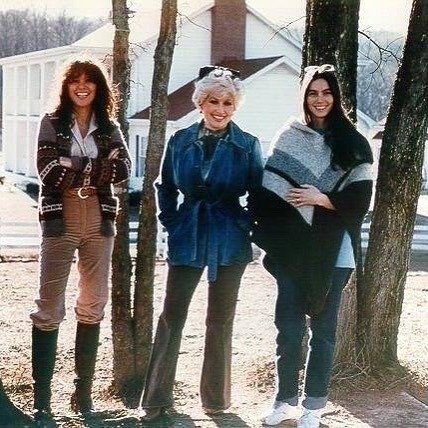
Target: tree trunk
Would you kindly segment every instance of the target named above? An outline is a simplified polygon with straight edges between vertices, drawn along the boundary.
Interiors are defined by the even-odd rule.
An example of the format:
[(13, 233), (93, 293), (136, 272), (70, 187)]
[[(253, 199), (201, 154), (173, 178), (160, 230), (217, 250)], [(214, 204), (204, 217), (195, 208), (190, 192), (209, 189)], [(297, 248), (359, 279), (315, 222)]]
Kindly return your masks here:
[[(113, 348), (113, 386), (119, 394), (123, 393), (134, 374), (134, 346), (132, 330), (132, 320), (130, 291), (131, 279), (131, 262), (129, 250), (129, 210), (128, 183), (117, 186), (116, 191), (119, 198), (120, 208), (116, 223), (117, 230), (112, 261), (112, 326)], [(112, 0), (113, 12), (113, 23), (116, 27), (113, 48), (113, 81), (117, 86), (121, 96), (118, 113), (118, 118), (125, 140), (128, 141), (127, 107), (129, 95), (130, 65), (128, 53), (128, 39), (129, 35), (128, 14), (126, 0)]]
[(428, 119), (428, 3), (424, 0), (414, 0), (410, 18), (407, 40), (404, 47), (402, 63), (399, 69), (387, 118), (380, 156), (375, 202), (364, 272), (364, 279), (359, 295), (359, 342), (366, 365), (371, 368), (381, 368), (397, 364), (397, 338), (402, 306), (406, 276), (409, 264), (411, 244), (419, 194), (421, 189), (423, 156)]
[(137, 251), (137, 257), (135, 275), (135, 297), (134, 306), (135, 310), (136, 354), (136, 372), (139, 380), (143, 381), (146, 372), (151, 350), (153, 315), (153, 294), (157, 233), (157, 227), (156, 204), (154, 188), (154, 182), (158, 175), (165, 144), (165, 140), (168, 104), (168, 86), (176, 35), (177, 0), (163, 0), (162, 5), (161, 25), (159, 37), (154, 57), (155, 61), (152, 85), (150, 128), (148, 142), (142, 196), (140, 204)]
[(0, 379), (0, 426), (5, 427), (32, 426), (32, 419), (15, 406), (9, 398)]
[[(356, 103), (356, 88), (358, 41), (358, 24), (360, 0), (307, 0), (306, 9), (306, 19), (303, 50), (302, 55), (302, 76), (305, 67), (311, 65), (319, 65), (327, 63), (334, 65), (337, 70), (343, 96), (343, 102), (350, 113), (350, 118), (355, 121), (357, 108)], [(354, 362), (356, 358), (356, 293), (356, 276), (353, 275), (342, 296), (342, 303), (339, 315), (338, 330), (335, 364)]]

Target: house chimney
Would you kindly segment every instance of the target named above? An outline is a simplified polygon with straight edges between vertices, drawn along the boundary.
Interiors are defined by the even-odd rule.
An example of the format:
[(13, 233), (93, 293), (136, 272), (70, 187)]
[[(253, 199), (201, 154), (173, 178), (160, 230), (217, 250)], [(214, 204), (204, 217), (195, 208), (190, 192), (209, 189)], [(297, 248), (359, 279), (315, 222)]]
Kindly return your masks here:
[(236, 59), (240, 60), (245, 59), (246, 18), (246, 4), (245, 0), (215, 0), (215, 4), (212, 10), (211, 56), (211, 63), (215, 65), (220, 63), (225, 60)]

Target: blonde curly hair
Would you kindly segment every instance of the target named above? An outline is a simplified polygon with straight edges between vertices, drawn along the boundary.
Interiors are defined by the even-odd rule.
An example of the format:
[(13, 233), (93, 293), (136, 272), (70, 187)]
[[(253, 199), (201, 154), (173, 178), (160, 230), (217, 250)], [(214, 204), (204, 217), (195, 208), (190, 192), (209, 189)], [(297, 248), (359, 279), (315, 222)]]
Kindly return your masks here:
[(228, 95), (232, 97), (234, 101), (235, 109), (238, 109), (242, 104), (244, 100), (244, 86), (241, 80), (235, 76), (234, 71), (225, 68), (213, 66), (210, 72), (195, 82), (195, 88), (192, 96), (192, 100), (196, 108), (200, 108), (204, 101), (210, 96), (221, 97), (225, 95)]

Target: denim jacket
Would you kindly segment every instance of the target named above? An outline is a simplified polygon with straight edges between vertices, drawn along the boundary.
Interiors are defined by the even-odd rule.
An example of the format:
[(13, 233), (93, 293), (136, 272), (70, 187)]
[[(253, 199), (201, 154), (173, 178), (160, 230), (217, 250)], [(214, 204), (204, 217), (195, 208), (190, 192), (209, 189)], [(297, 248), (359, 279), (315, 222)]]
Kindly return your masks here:
[(159, 219), (168, 232), (168, 262), (173, 265), (184, 265), (202, 268), (208, 265), (208, 281), (216, 281), (218, 266), (248, 263), (253, 258), (250, 241), (251, 219), (248, 208), (241, 205), (240, 198), (261, 185), (263, 165), (260, 143), (257, 138), (243, 131), (234, 122), (229, 123), (229, 132), (219, 142), (212, 158), (208, 173), (204, 180), (202, 172), (203, 162), (203, 150), (198, 136), (200, 124), (196, 123), (187, 128), (178, 131), (170, 138), (164, 155), (160, 179), (156, 184), (159, 209)]

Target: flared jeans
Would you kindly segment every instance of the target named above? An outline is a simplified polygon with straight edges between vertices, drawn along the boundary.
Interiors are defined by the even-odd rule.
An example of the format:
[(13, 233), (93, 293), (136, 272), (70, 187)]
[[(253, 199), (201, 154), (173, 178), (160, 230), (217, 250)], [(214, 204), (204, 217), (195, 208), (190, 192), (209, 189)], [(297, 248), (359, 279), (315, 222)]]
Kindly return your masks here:
[[(231, 396), (231, 352), (233, 323), (241, 278), (245, 269), (245, 265), (219, 266), (216, 281), (209, 284), (204, 357), (200, 385), (200, 394), (203, 408), (223, 410), (230, 406)], [(204, 270), (185, 266), (170, 266), (168, 272), (166, 293), (163, 310), (159, 318), (151, 359), (142, 400), (142, 407), (147, 409), (158, 407), (167, 408), (173, 406), (173, 389), (182, 334), (192, 296)]]
[[(306, 327), (305, 300), (302, 289), (282, 269), (278, 269), (276, 276), (278, 288), (278, 292), (275, 311), (275, 324), (278, 331), (276, 342), (277, 346), (277, 390), (276, 401), (285, 402), (291, 405), (298, 405), (299, 371), (302, 365), (302, 341)], [(327, 401), (328, 389), (332, 370), (336, 338), (337, 321), (342, 292), (352, 272), (351, 268), (335, 268), (333, 274), (332, 285), (323, 310), (310, 318), (310, 333), (309, 348), (305, 368), (304, 391), (304, 407), (313, 410), (325, 407)]]

